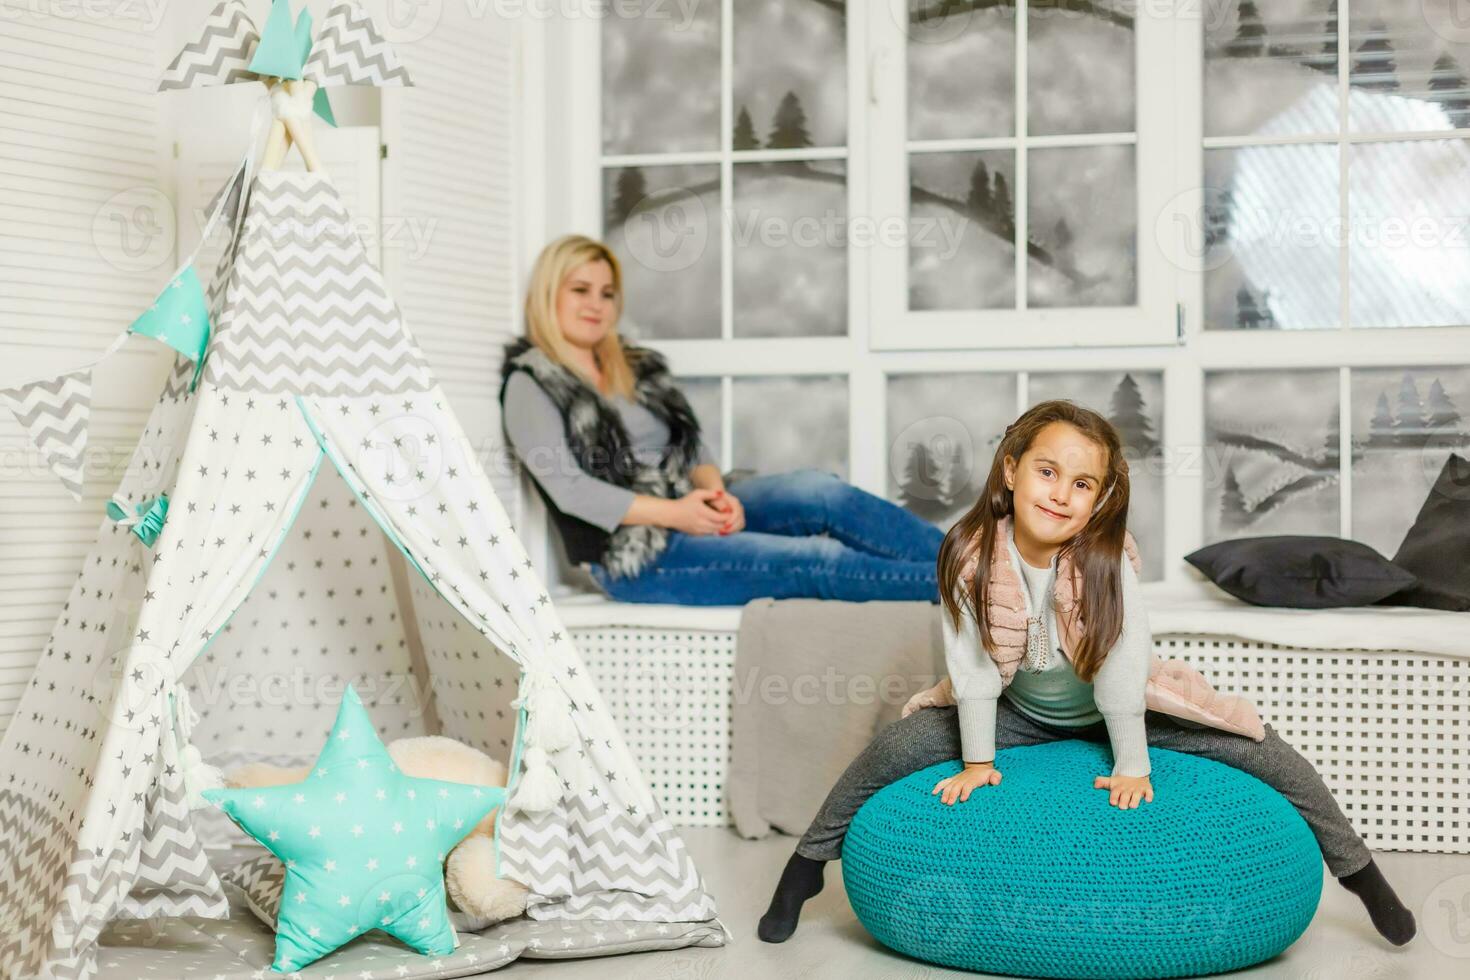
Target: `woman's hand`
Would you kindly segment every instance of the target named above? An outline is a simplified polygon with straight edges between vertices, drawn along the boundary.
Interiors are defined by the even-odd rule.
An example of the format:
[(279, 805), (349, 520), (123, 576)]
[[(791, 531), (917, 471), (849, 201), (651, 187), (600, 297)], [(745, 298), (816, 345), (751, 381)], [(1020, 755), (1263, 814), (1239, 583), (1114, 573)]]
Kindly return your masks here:
[(1003, 775), (990, 763), (969, 764), (957, 775), (940, 780), (931, 791), (931, 795), (942, 792), (942, 802), (947, 805), (952, 805), (956, 800), (967, 801), (972, 791), (977, 787), (989, 785), (999, 785)]
[(712, 505), (722, 491), (706, 489), (696, 489), (678, 499), (668, 501), (668, 517), (665, 526), (692, 535), (705, 535), (718, 533), (727, 521), (727, 517)]
[(711, 502), (713, 507), (726, 515), (726, 522), (718, 532), (723, 535), (735, 533), (745, 528), (745, 515), (743, 504), (732, 494), (728, 490), (724, 490)]
[(1108, 789), (1110, 792), (1109, 803), (1121, 809), (1137, 808), (1140, 801), (1153, 802), (1154, 795), (1149, 776), (1130, 777), (1126, 776), (1096, 776), (1093, 788)]

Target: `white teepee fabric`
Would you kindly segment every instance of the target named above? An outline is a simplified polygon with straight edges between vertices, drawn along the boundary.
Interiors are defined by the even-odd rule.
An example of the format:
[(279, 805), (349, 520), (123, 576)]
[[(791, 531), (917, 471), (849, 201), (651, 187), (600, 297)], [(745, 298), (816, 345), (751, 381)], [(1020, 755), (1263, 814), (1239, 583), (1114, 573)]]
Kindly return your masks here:
[[(111, 520), (104, 522), (0, 749), (0, 976), (90, 977), (98, 933), (114, 917), (161, 915), (223, 916), (226, 905), (187, 806), (190, 745), (195, 717), (209, 715), (208, 750), (222, 746), (224, 716), (250, 709), (212, 702), (196, 716), (189, 690), (205, 690), (222, 653), (236, 677), (315, 657), (338, 658), (343, 676), (375, 669), (371, 657), (409, 671), (401, 653), (406, 619), (424, 615), (383, 598), (383, 650), (344, 635), (341, 650), (292, 649), (293, 638), (245, 604), (253, 591), (296, 577), (393, 597), (381, 569), (336, 572), (281, 548), (306, 503), (361, 508), (464, 624), (541, 682), (567, 714), (576, 736), (550, 755), (562, 796), (550, 808), (528, 813), (512, 802), (500, 819), (501, 873), (529, 886), (531, 918), (713, 923), (717, 911), (677, 834), (668, 823), (611, 719), (474, 452), (325, 175), (270, 171), (250, 183), (238, 236), (222, 257), (208, 294), (215, 329), (197, 390), (187, 391), (193, 365), (179, 358), (115, 496), (126, 510), (166, 492), (168, 517), (152, 548)], [(460, 650), (431, 645), (427, 679), (444, 710), (445, 733), (487, 745), (484, 720), (512, 697), (498, 674)], [(295, 741), (319, 737), (311, 725), (276, 719), (240, 730), (246, 739), (282, 726)], [(313, 493), (313, 483), (340, 475), (353, 496)]]

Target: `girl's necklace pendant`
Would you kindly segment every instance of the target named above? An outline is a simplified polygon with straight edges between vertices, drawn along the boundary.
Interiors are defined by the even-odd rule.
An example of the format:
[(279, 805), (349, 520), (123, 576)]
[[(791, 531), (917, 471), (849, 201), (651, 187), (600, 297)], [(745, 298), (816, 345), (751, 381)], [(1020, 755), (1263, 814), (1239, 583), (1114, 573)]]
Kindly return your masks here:
[(1027, 617), (1027, 628), (1026, 654), (1023, 666), (1030, 672), (1040, 672), (1046, 669), (1050, 643), (1045, 622), (1043, 617)]

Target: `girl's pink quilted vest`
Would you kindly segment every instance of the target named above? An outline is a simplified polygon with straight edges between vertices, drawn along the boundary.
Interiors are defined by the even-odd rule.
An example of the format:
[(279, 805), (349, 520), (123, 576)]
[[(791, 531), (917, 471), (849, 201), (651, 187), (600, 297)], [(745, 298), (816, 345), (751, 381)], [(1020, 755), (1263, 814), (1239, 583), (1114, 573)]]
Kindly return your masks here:
[[(1264, 728), (1254, 705), (1244, 697), (1218, 693), (1202, 675), (1183, 661), (1153, 657), (1145, 693), (1146, 708), (1260, 741), (1264, 739)], [(1010, 684), (1025, 652), (1027, 612), (1019, 571), (1012, 564), (1009, 545), (1009, 516), (997, 522), (995, 550), (991, 557), (991, 579), (986, 598), (986, 614), (997, 650), (990, 653), (1000, 672), (1003, 687)], [(1059, 645), (1070, 663), (1083, 623), (1076, 611), (1078, 600), (1070, 557), (1058, 558), (1053, 596)], [(951, 681), (947, 678), (934, 687), (913, 696), (903, 710), (905, 716), (918, 708), (955, 704)], [(1124, 550), (1136, 573), (1142, 564), (1132, 534), (1125, 531)], [(961, 571), (961, 580), (966, 590), (972, 585), (979, 554), (971, 557)]]

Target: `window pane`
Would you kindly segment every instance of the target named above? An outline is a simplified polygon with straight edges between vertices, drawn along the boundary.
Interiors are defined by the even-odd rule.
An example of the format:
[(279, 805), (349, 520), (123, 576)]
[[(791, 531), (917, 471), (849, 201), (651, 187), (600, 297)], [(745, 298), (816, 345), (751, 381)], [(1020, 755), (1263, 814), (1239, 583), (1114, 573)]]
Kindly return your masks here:
[(1461, 139), (1353, 144), (1349, 166), (1349, 316), (1354, 327), (1453, 326), (1470, 323), (1470, 199), (1470, 144)]
[(1010, 308), (1016, 306), (1014, 227), (1014, 153), (1008, 149), (976, 152), (911, 154), (909, 209), (909, 305), (912, 310)]
[(1470, 125), (1470, 84), (1465, 75), (1470, 62), (1470, 20), (1464, 0), (1353, 0), (1350, 6), (1349, 44), (1351, 51), (1350, 72), (1349, 127), (1356, 132), (1415, 131), (1449, 130)]
[(1232, 371), (1206, 374), (1204, 397), (1206, 444), (1202, 460), (1205, 544), (1239, 537), (1281, 534), (1338, 536), (1340, 527), (1338, 371), (1327, 370)]
[[(733, 148), (737, 150), (845, 145), (847, 140), (846, 31), (845, 3), (841, 0), (796, 3), (789, 0), (739, 0), (734, 5), (734, 111)], [(704, 5), (718, 8), (718, 2), (705, 1)]]
[(945, 530), (974, 505), (983, 487), (1003, 430), (1016, 416), (1016, 376), (1010, 373), (926, 373), (889, 376), (887, 383), (887, 498)]
[(718, 461), (721, 453), (723, 424), (722, 411), (722, 388), (721, 379), (717, 377), (682, 377), (677, 380), (678, 388), (685, 396), (699, 423), (702, 440)]
[(743, 164), (734, 166), (734, 221), (732, 226), (734, 295), (734, 335), (740, 337), (807, 336), (838, 336), (847, 333), (848, 293), (846, 233), (847, 195), (845, 162), (825, 160)]
[(1123, 444), (1123, 454), (1129, 465), (1130, 502), (1126, 524), (1135, 539), (1143, 564), (1142, 580), (1160, 580), (1164, 575), (1163, 418), (1163, 377), (1161, 372), (1114, 372), (1098, 371), (1031, 373), (1028, 380), (1028, 406), (1052, 399), (1067, 399), (1103, 415), (1117, 429)]
[(609, 168), (604, 171), (603, 198), (605, 203), (604, 238), (622, 264), (625, 298), (623, 327), (631, 336), (646, 338), (714, 338), (720, 336), (720, 238), (718, 216), (720, 212), (719, 167), (714, 165)]
[(845, 375), (789, 377), (737, 378), (733, 380), (733, 455), (735, 468), (752, 468), (762, 475), (804, 468), (828, 470), (847, 480), (848, 472), (848, 395)]
[(1191, 251), (1203, 256), (1207, 329), (1296, 329), (1334, 327), (1340, 323), (1338, 148), (1333, 145), (1296, 145), (1206, 151), (1203, 237)]
[(1032, 135), (1045, 135), (1132, 131), (1134, 127), (1135, 66), (1134, 13), (1138, 5), (1127, 0), (1077, 5), (1032, 3), (1027, 7), (1028, 35), (1028, 132)]
[(1253, 134), (1294, 135), (1339, 132), (1337, 81), (1337, 0), (1262, 0), (1224, 0), (1205, 6), (1204, 129), (1205, 136), (1237, 136)]
[(1464, 456), (1470, 451), (1470, 424), (1461, 413), (1470, 403), (1470, 365), (1375, 369), (1353, 369), (1350, 373), (1352, 412), (1352, 536), (1391, 558), (1397, 551), (1437, 479), (1451, 451)]
[(907, 131), (910, 139), (931, 139), (1008, 136), (1015, 133), (1015, 8), (1013, 4), (982, 6), (978, 4), (949, 3), (944, 0), (909, 0), (907, 59)]
[(1134, 151), (1131, 146), (1098, 146), (1052, 149), (1034, 149), (1028, 152), (1028, 304), (1035, 307), (1132, 305), (1137, 299), (1137, 201)]
[(649, 4), (614, 8), (601, 22), (602, 68), (602, 145), (605, 154), (652, 153), (719, 149), (721, 48), (719, 2), (701, 2), (687, 5)]

